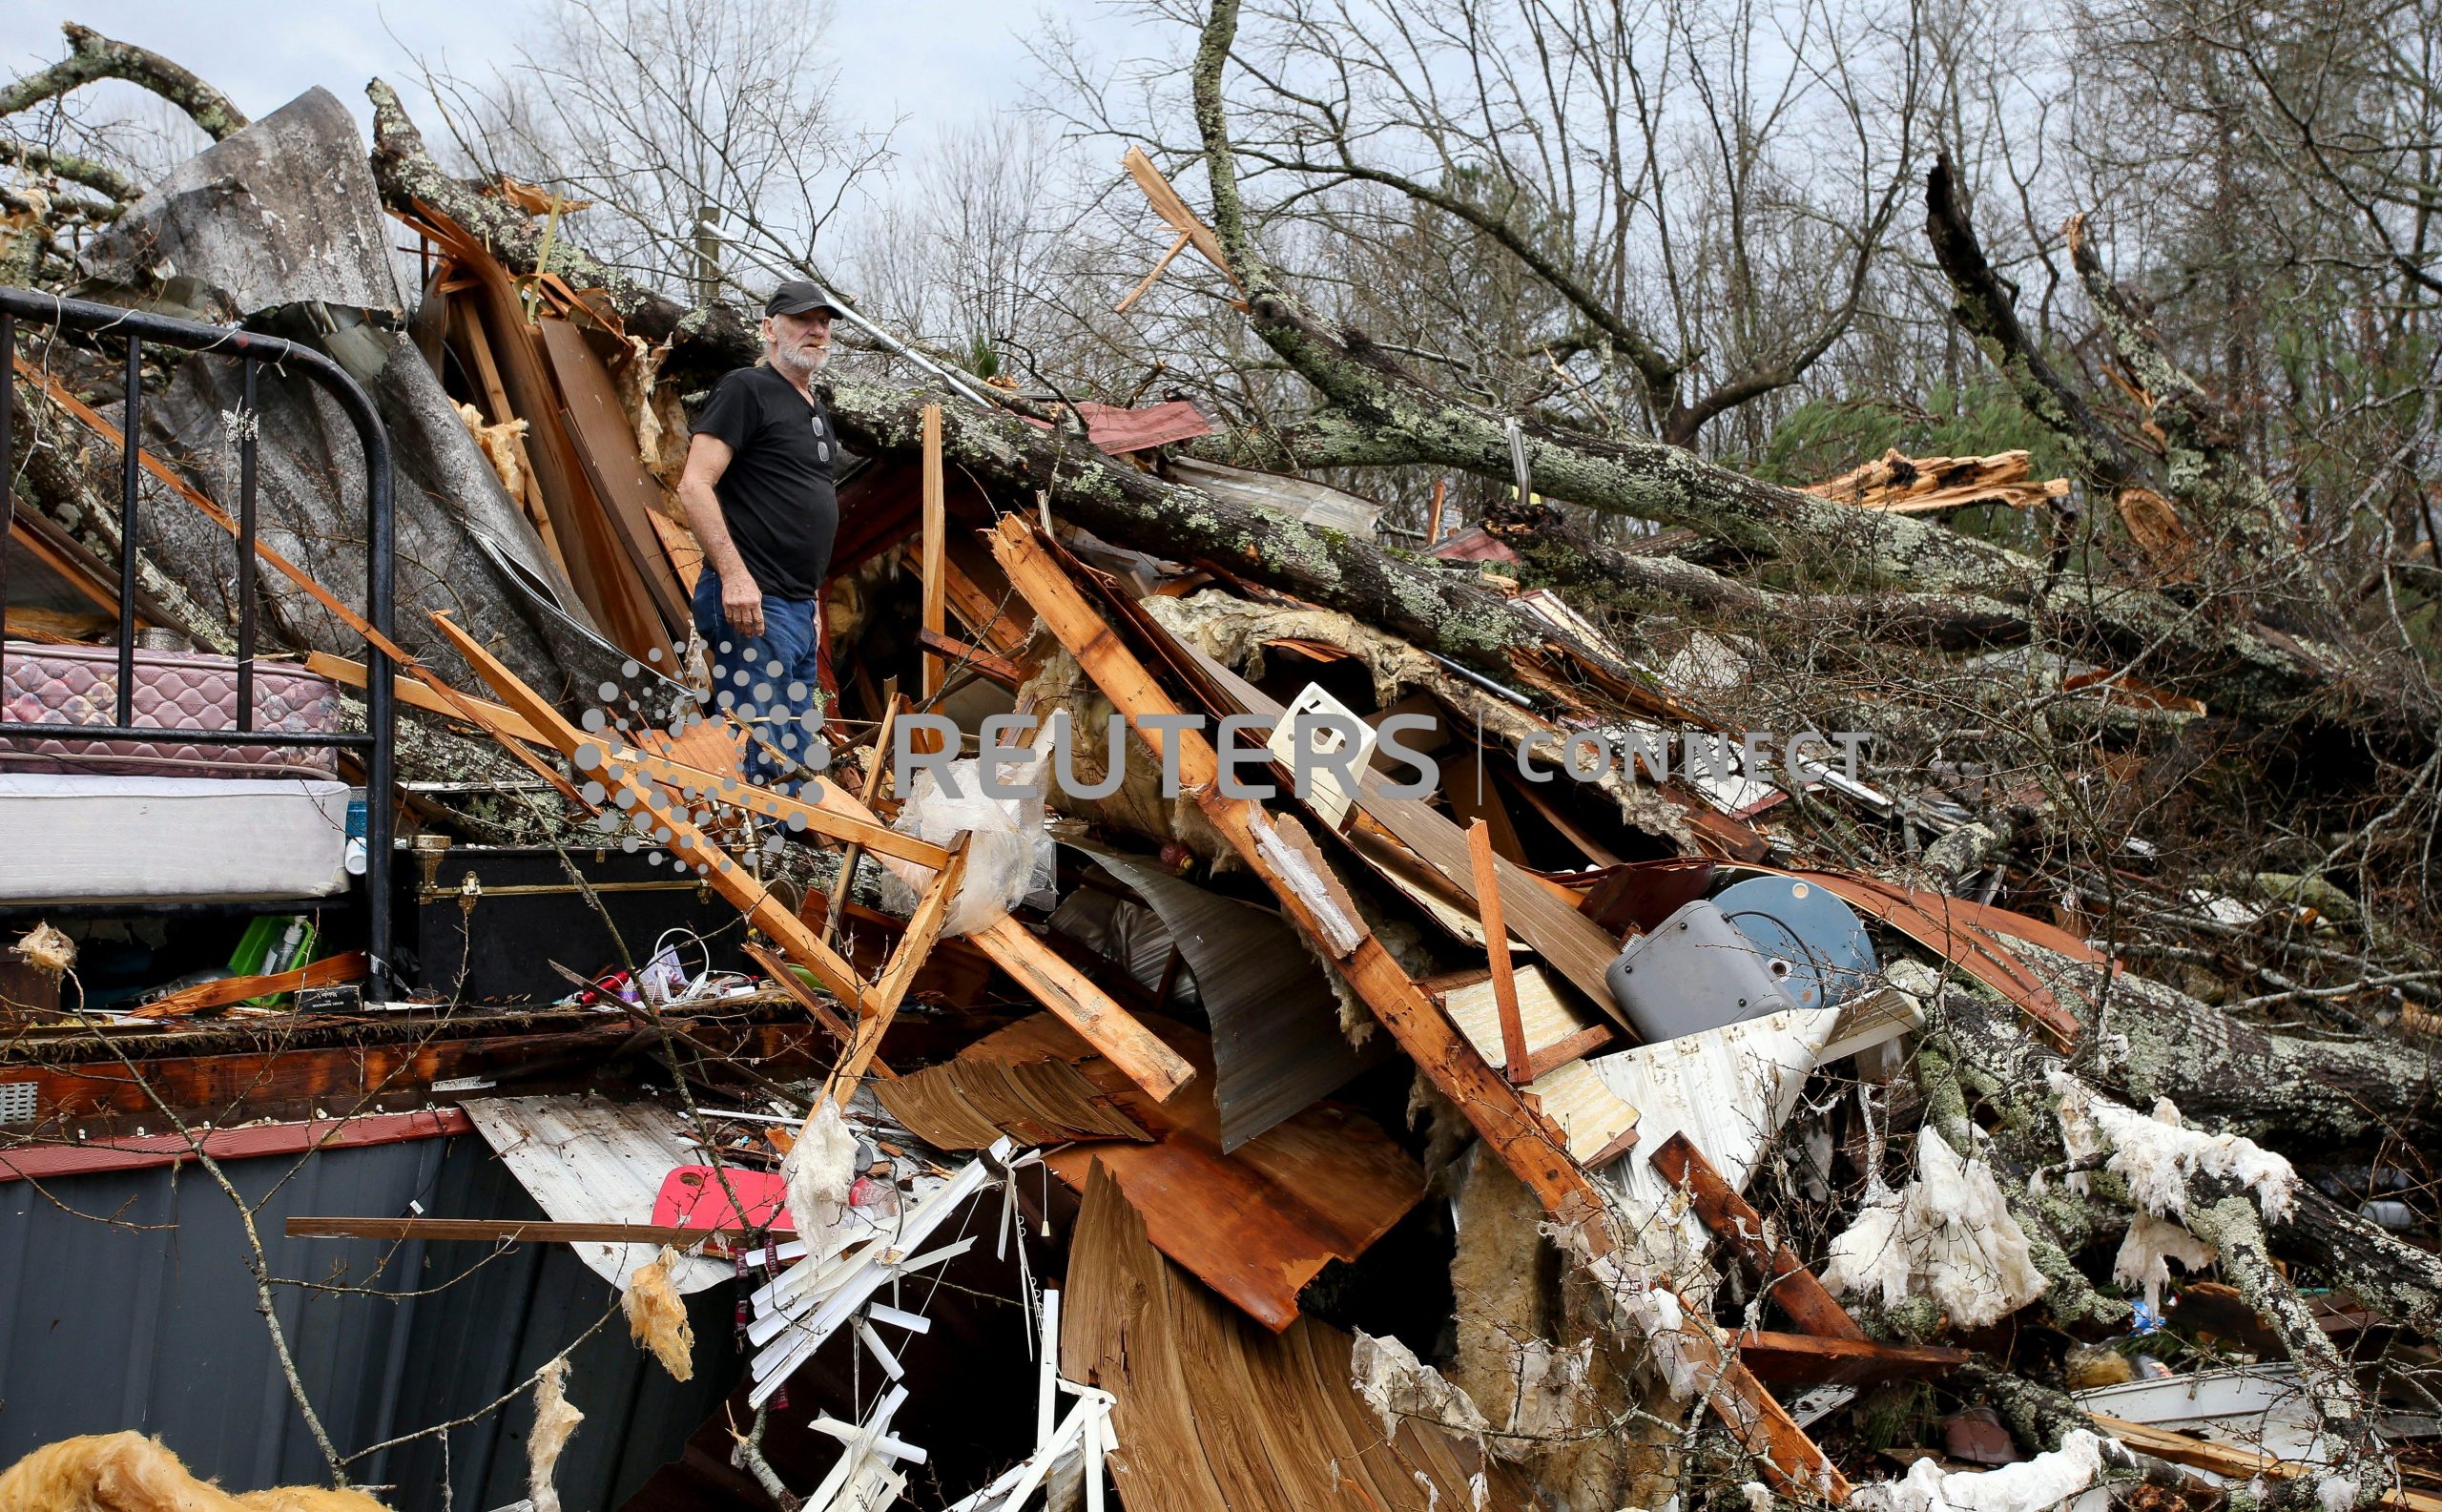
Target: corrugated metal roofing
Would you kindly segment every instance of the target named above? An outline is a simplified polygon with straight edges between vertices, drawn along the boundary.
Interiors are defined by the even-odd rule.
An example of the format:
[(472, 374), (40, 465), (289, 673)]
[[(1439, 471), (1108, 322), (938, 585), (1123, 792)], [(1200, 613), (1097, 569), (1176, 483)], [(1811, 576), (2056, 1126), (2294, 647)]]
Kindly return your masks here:
[[(342, 1455), (483, 1408), (608, 1315), (610, 1320), (573, 1352), (569, 1396), (588, 1415), (560, 1463), (558, 1481), (567, 1512), (608, 1512), (677, 1451), (737, 1373), (726, 1290), (692, 1299), (698, 1356), (694, 1381), (680, 1385), (631, 1343), (611, 1289), (560, 1246), (529, 1246), (500, 1255), (484, 1246), (287, 1238), (281, 1232), (290, 1214), (408, 1215), (411, 1200), (434, 1216), (542, 1217), (540, 1211), (479, 1138), (464, 1136), (226, 1163), (222, 1167), (251, 1205), (276, 1278), (275, 1301), (309, 1394)], [(197, 1472), (234, 1491), (328, 1480), (320, 1456), (278, 1369), (257, 1304), (238, 1211), (204, 1171), (190, 1166), (8, 1183), (0, 1194), (0, 1465), (61, 1437), (132, 1429), (158, 1436)], [(350, 1471), (400, 1512), (486, 1512), (524, 1497), (530, 1401), (523, 1398), (501, 1414), (367, 1457)]]

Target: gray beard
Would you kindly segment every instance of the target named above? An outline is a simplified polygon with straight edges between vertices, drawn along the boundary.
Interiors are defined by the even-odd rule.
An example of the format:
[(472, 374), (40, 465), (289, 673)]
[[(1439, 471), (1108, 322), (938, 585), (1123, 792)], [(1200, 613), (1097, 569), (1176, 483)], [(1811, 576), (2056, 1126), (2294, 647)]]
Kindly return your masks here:
[(772, 365), (794, 383), (802, 385), (826, 365), (830, 355), (827, 347), (817, 357), (810, 359), (803, 358), (794, 351), (775, 347), (768, 358)]

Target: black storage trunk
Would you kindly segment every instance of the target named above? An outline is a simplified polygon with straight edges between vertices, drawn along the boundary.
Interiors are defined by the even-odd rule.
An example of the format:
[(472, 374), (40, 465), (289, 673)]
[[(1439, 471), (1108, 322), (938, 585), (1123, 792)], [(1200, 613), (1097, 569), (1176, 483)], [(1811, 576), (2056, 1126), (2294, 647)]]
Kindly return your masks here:
[[(397, 868), (403, 966), (410, 982), (429, 992), (467, 1002), (553, 1001), (576, 989), (550, 963), (591, 978), (620, 967), (631, 958), (641, 967), (666, 931), (687, 928), (703, 939), (718, 970), (749, 969), (740, 950), (745, 929), (741, 915), (691, 873), (615, 848), (570, 850), (566, 855), (594, 892), (589, 900), (553, 849), (457, 845), (437, 853), (402, 851)], [(698, 950), (690, 942), (680, 952), (689, 972), (701, 969)]]

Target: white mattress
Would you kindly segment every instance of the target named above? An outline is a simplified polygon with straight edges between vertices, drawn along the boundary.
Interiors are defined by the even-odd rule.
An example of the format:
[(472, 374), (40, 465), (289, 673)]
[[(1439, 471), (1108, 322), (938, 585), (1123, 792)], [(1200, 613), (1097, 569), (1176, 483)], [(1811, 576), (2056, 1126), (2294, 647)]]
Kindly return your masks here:
[(344, 892), (348, 786), (327, 778), (227, 778), (0, 773), (0, 901), (22, 902), (238, 901), (333, 896)]

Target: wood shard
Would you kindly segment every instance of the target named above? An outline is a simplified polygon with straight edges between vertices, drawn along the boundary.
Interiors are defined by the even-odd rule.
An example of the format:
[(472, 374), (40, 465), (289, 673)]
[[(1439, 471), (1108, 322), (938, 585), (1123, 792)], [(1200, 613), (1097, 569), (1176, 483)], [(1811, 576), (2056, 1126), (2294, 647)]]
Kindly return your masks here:
[(1022, 1064), (983, 1059), (956, 1059), (875, 1088), (884, 1108), (900, 1124), (940, 1150), (983, 1150), (1004, 1134), (1027, 1145), (1038, 1146), (1077, 1141), (1114, 1140), (1149, 1143), (1153, 1136), (1105, 1099), (1099, 1089), (1068, 1062), (1055, 1059)]
[(1487, 1507), (1516, 1507), (1532, 1499), (1508, 1466), (1487, 1460), (1474, 1443), (1429, 1423), (1409, 1418), (1391, 1435), (1352, 1385), (1352, 1336), (1307, 1317), (1274, 1335), (1228, 1309), (1149, 1242), (1148, 1225), (1111, 1171), (1096, 1167), (1086, 1180), (1084, 1206), (1072, 1237), (1060, 1349), (1063, 1376), (1113, 1393), (1117, 1479), (1130, 1512), (1222, 1512), (1234, 1508), (1348, 1507), (1407, 1512), (1477, 1505), (1470, 1478), (1483, 1475)]
[(1070, 1061), (1112, 1104), (1154, 1137), (1146, 1144), (1103, 1144), (1050, 1152), (1045, 1162), (1063, 1183), (1081, 1191), (1097, 1161), (1107, 1168), (1143, 1213), (1154, 1245), (1269, 1330), (1285, 1329), (1297, 1318), (1297, 1293), (1333, 1259), (1353, 1260), (1389, 1231), (1424, 1194), (1424, 1172), (1376, 1124), (1349, 1108), (1325, 1103), (1305, 1109), (1225, 1155), (1211, 1088), (1210, 1046), (1198, 1031), (1171, 1020), (1150, 1021), (1202, 1074), (1168, 1103), (1155, 1103), (1054, 1016), (1039, 1014), (978, 1041), (959, 1060)]

